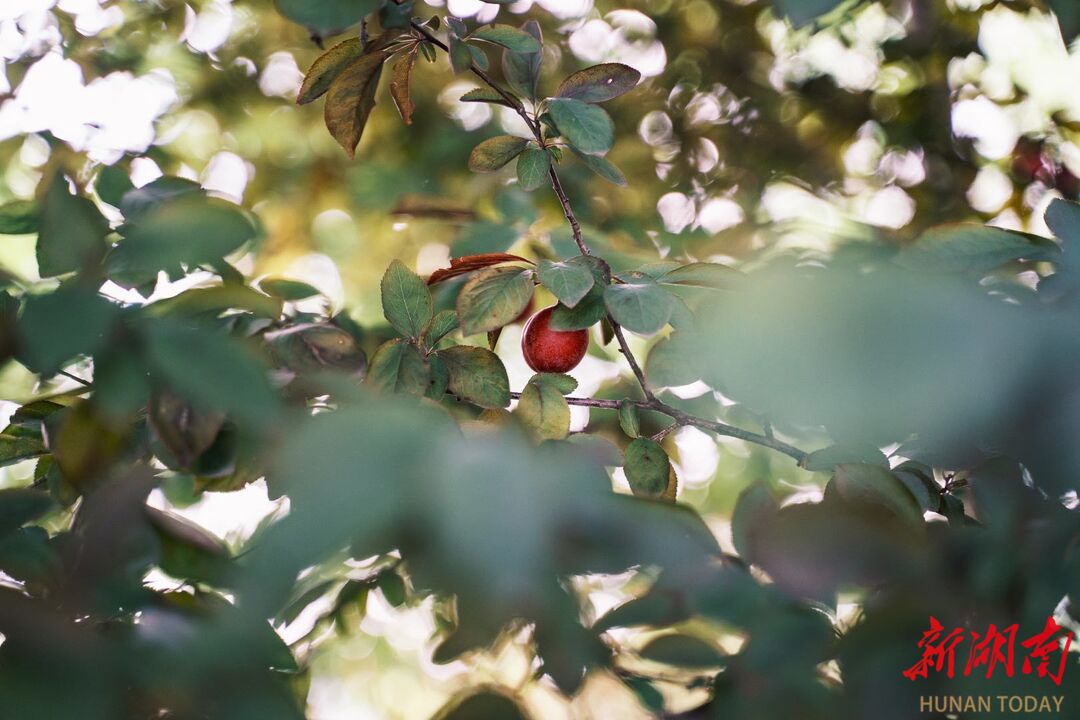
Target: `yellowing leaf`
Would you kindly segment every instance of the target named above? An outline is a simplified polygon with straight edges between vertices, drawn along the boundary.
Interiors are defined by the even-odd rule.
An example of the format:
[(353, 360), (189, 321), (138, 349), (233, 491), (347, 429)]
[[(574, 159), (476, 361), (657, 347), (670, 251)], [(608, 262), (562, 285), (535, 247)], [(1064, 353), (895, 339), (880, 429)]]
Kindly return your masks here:
[(361, 57), (341, 72), (329, 86), (324, 113), (325, 123), (332, 136), (345, 150), (349, 157), (353, 158), (369, 116), (375, 104), (375, 95), (383, 64), (389, 55), (384, 51), (377, 51)]

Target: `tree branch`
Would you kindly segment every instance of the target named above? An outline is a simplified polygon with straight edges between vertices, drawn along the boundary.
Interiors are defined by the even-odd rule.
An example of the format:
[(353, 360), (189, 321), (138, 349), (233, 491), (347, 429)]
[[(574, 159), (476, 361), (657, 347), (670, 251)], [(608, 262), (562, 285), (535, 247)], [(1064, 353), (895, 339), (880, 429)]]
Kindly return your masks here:
[[(698, 417), (669, 405), (655, 397), (645, 401), (629, 401), (638, 409), (658, 412), (672, 418), (677, 426), (692, 426), (709, 431), (717, 435), (735, 438), (769, 448), (782, 453), (800, 462), (807, 456), (806, 452), (775, 438), (745, 430), (719, 421), (713, 421)], [(570, 405), (609, 410), (618, 410), (623, 401), (591, 398), (565, 397), (566, 402)], [(512, 399), (520, 399), (522, 393), (510, 392)]]

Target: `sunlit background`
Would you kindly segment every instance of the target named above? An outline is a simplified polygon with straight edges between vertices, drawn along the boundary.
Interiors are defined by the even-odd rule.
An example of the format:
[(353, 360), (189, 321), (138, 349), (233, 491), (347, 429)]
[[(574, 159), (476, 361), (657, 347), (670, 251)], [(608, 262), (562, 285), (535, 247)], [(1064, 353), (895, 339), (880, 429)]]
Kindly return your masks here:
[[(462, 18), (518, 24), (525, 15), (540, 20), (547, 36), (548, 83), (585, 64), (615, 60), (635, 67), (644, 76), (640, 89), (612, 105), (619, 139), (610, 156), (631, 180), (628, 189), (605, 184), (570, 162), (563, 172), (590, 241), (616, 259), (663, 255), (755, 265), (781, 250), (828, 251), (836, 242), (875, 238), (901, 242), (942, 221), (970, 220), (1047, 235), (1041, 213), (1052, 199), (1079, 192), (1080, 48), (1067, 49), (1053, 17), (1022, 2), (900, 0), (856, 5), (823, 31), (797, 30), (754, 1), (547, 0), (498, 6), (472, 0), (448, 0), (445, 10)], [(369, 325), (381, 322), (377, 280), (394, 257), (426, 275), (460, 254), (497, 251), (529, 253), (537, 243), (569, 243), (555, 197), (518, 191), (510, 175), (472, 176), (464, 161), (476, 141), (495, 133), (528, 134), (512, 110), (456, 99), (477, 84), (471, 76), (452, 76), (445, 58), (419, 68), (413, 84), (418, 117), (405, 128), (387, 98), (381, 101), (352, 163), (324, 130), (320, 107), (294, 105), (300, 81), (320, 49), (300, 28), (277, 15), (270, 1), (4, 0), (0, 5), (0, 202), (32, 198), (44, 169), (56, 152), (80, 152), (86, 179), (108, 166), (121, 168), (138, 188), (165, 173), (193, 179), (213, 194), (254, 209), (265, 229), (261, 245), (236, 263), (245, 273), (282, 275), (312, 283), (332, 306)], [(309, 710), (315, 720), (428, 717), (460, 688), (483, 681), (519, 688), (538, 717), (647, 717), (629, 690), (598, 676), (570, 703), (551, 685), (531, 681), (530, 657), (510, 638), (490, 654), (446, 666), (432, 663), (434, 620), (427, 602), (395, 609), (376, 591), (365, 612), (311, 636), (313, 617), (303, 615), (278, 631), (314, 661)], [(774, 468), (766, 451), (683, 427), (668, 442), (681, 482), (680, 501), (696, 506), (725, 544), (733, 500), (745, 485), (768, 471), (811, 497), (820, 491), (809, 473)], [(190, 506), (178, 492), (155, 491), (154, 504), (171, 506), (238, 548), (268, 514), (286, 512), (286, 501), (270, 501), (261, 481), (235, 493), (209, 494)], [(627, 368), (596, 345), (574, 374), (582, 396), (617, 396)], [(0, 242), (0, 269), (27, 283), (37, 280), (33, 235)], [(10, 362), (0, 377), (0, 408), (6, 417), (37, 390), (28, 371)], [(497, 347), (516, 390), (532, 375), (519, 354), (520, 326), (505, 330)], [(625, 579), (613, 578), (593, 589), (597, 612), (619, 601)], [(26, 463), (0, 470), (0, 485), (22, 485), (33, 469)], [(153, 299), (174, 295), (210, 274), (158, 284)], [(449, 211), (436, 218), (416, 210), (434, 197)], [(574, 407), (572, 429), (590, 425), (589, 409)], [(708, 391), (700, 384), (677, 389), (686, 398)], [(115, 285), (110, 292), (132, 302), (141, 298)], [(652, 341), (636, 338), (633, 348), (645, 356)], [(758, 422), (735, 406), (736, 420)]]

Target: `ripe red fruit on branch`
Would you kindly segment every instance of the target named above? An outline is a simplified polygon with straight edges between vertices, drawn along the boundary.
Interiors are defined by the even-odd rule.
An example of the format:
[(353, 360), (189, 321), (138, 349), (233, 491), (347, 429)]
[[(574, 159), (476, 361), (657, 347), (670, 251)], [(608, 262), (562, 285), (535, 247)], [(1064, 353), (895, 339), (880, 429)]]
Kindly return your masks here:
[(565, 373), (577, 366), (585, 355), (589, 340), (587, 330), (559, 331), (550, 328), (550, 319), (555, 305), (540, 311), (529, 320), (524, 329), (522, 337), (522, 352), (527, 363), (535, 372)]

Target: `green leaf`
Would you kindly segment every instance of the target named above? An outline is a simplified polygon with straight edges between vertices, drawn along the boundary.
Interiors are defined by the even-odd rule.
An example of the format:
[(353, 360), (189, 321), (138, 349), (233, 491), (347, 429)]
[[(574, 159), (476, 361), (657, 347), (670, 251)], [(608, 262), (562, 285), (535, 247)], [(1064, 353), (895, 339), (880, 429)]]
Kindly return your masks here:
[(148, 306), (148, 313), (155, 316), (174, 315), (186, 315), (191, 316), (203, 314), (218, 315), (228, 310), (236, 309), (245, 310), (260, 316), (276, 319), (282, 314), (282, 304), (280, 299), (263, 294), (245, 285), (233, 284), (221, 285), (191, 289), (169, 298), (155, 302)]
[(444, 337), (458, 328), (459, 324), (458, 316), (456, 310), (443, 310), (436, 314), (425, 330), (423, 336), (423, 340), (427, 348), (432, 348)]
[(575, 148), (583, 153), (591, 155), (601, 155), (609, 151), (614, 141), (614, 125), (607, 113), (602, 108), (569, 98), (552, 98), (548, 103), (550, 115), (562, 136)]
[[(537, 90), (543, 56), (543, 52), (519, 53), (508, 50), (503, 54), (502, 63), (504, 76), (507, 82), (516, 93), (535, 100), (537, 96)], [(535, 20), (529, 20), (522, 25), (521, 29), (533, 37), (541, 46), (543, 41), (541, 28)]]
[(260, 280), (258, 285), (264, 292), (286, 301), (293, 302), (316, 296), (321, 294), (318, 289), (304, 282), (285, 278), (271, 277)]
[(575, 148), (571, 148), (572, 152), (591, 170), (596, 174), (614, 184), (624, 187), (628, 185), (626, 177), (618, 167), (605, 158), (595, 155), (590, 155), (580, 152)]
[(362, 55), (363, 49), (359, 39), (354, 37), (335, 45), (316, 59), (307, 72), (298, 94), (297, 103), (301, 105), (309, 103), (326, 93), (335, 79), (340, 75), (345, 68)]
[(4, 536), (31, 521), (40, 518), (58, 506), (55, 502), (46, 492), (29, 488), (10, 488), (0, 490), (0, 537)]
[(684, 337), (681, 331), (676, 331), (666, 338), (660, 340), (650, 348), (646, 361), (645, 368), (646, 377), (651, 384), (660, 387), (672, 387), (690, 384), (702, 378), (698, 365), (696, 350), (690, 340)]
[(570, 417), (570, 409), (564, 397), (564, 392), (571, 392), (578, 384), (566, 375), (537, 374), (528, 382), (521, 395), (515, 412), (537, 440), (560, 440), (566, 438), (569, 433)]
[(433, 306), (430, 293), (425, 282), (398, 260), (394, 260), (384, 274), (380, 285), (383, 310), (384, 316), (397, 331), (410, 338), (419, 338), (424, 329), (433, 317)]
[(619, 96), (633, 89), (641, 78), (640, 72), (626, 65), (618, 63), (604, 63), (575, 72), (563, 80), (555, 93), (556, 97), (570, 98), (589, 103), (601, 103)]
[(309, 0), (275, 0), (278, 9), (284, 16), (297, 23), (303, 25), (316, 34), (324, 36), (335, 34), (357, 23), (366, 16), (378, 10), (383, 0), (320, 0), (316, 3)]
[(12, 435), (5, 433), (0, 435), (0, 468), (46, 454), (48, 451), (40, 438)]
[(625, 460), (624, 471), (630, 486), (635, 495), (650, 497), (661, 497), (667, 488), (671, 469), (669, 458), (661, 446), (651, 439), (639, 437), (628, 445), (624, 453)]
[[(484, 692), (470, 695), (463, 700), (452, 704), (440, 711), (435, 717), (439, 720), (526, 720), (526, 716), (514, 700), (504, 695), (494, 692)], [(494, 0), (497, 4), (503, 0)]]
[(486, 54), (482, 49), (471, 44), (467, 44), (467, 48), (472, 57), (472, 62), (473, 66), (483, 71), (489, 70), (490, 63)]
[(125, 230), (125, 236), (114, 248), (109, 258), (110, 272), (151, 276), (160, 270), (172, 269), (181, 264), (194, 265), (216, 263), (256, 237), (256, 227), (249, 215), (236, 206), (226, 201), (193, 193), (186, 193), (170, 199), (140, 214), (135, 222)]
[(382, 28), (399, 28), (406, 29), (409, 27), (414, 10), (414, 0), (404, 0), (399, 3), (396, 0), (391, 2), (385, 2), (379, 12), (379, 23)]
[(718, 263), (694, 262), (671, 270), (661, 275), (657, 281), (663, 284), (702, 288), (721, 289), (729, 287), (733, 281), (739, 277), (740, 273), (732, 268)]
[(498, 24), (484, 26), (472, 33), (468, 39), (483, 40), (503, 47), (513, 52), (520, 53), (537, 53), (541, 51), (541, 44), (528, 32), (508, 25)]
[(94, 183), (95, 193), (105, 202), (115, 207), (119, 208), (122, 202), (123, 196), (135, 189), (127, 171), (119, 165), (111, 165), (103, 168), (98, 174)]
[(511, 323), (524, 311), (532, 297), (533, 292), (532, 271), (516, 267), (491, 267), (476, 273), (462, 289), (457, 298), (457, 313), (461, 323), (463, 334), (467, 336), (492, 331)]
[(709, 668), (723, 665), (726, 660), (725, 655), (712, 645), (698, 638), (685, 635), (664, 635), (650, 642), (641, 652), (642, 657), (653, 661), (684, 668)]
[(36, 253), (40, 277), (51, 277), (91, 267), (100, 262), (106, 251), (105, 237), (109, 229), (108, 223), (89, 199), (69, 193), (67, 178), (59, 172), (54, 175), (45, 192), (42, 202)]
[(640, 424), (636, 405), (628, 400), (624, 400), (619, 404), (618, 413), (618, 418), (620, 427), (625, 434), (631, 438), (637, 438), (640, 434)]
[(268, 380), (266, 368), (257, 354), (243, 341), (202, 326), (160, 319), (144, 327), (147, 343), (147, 355), (156, 374), (174, 391), (204, 409), (219, 409), (235, 419), (259, 428), (269, 427), (276, 419), (280, 407), (278, 398)]
[(480, 407), (492, 409), (507, 407), (511, 401), (508, 377), (504, 366), (497, 356), (487, 349), (470, 346), (456, 346), (439, 352), (438, 357), (446, 364), (449, 391), (464, 400)]
[(324, 109), (324, 121), (331, 135), (343, 147), (350, 158), (354, 158), (356, 150), (371, 112), (375, 105), (375, 96), (383, 66), (390, 54), (381, 50), (367, 52), (343, 70), (330, 84)]
[(20, 350), (19, 358), (30, 370), (43, 375), (50, 375), (61, 369), (69, 361), (78, 355), (91, 355), (108, 344), (110, 330), (120, 314), (119, 307), (86, 288), (73, 285), (63, 285), (50, 294), (29, 297), (18, 323)]
[(749, 562), (754, 562), (754, 546), (758, 532), (779, 511), (779, 506), (767, 483), (759, 480), (746, 487), (739, 495), (731, 519), (731, 529), (733, 543), (738, 554)]
[(833, 472), (837, 465), (853, 463), (861, 463), (879, 465), (888, 468), (888, 461), (884, 454), (879, 449), (871, 444), (856, 445), (834, 445), (812, 452), (801, 461), (801, 466), (808, 470), (816, 472)]
[(471, 48), (454, 35), (450, 35), (449, 40), (449, 56), (452, 68), (455, 74), (460, 74), (469, 70), (472, 66), (474, 59)]
[(1057, 18), (1065, 44), (1069, 45), (1080, 33), (1080, 5), (1070, 0), (1047, 0), (1047, 4)]
[(609, 285), (604, 292), (604, 300), (607, 310), (618, 324), (631, 331), (645, 335), (655, 334), (666, 325), (671, 317), (673, 309), (673, 298), (654, 281), (646, 276), (639, 274), (631, 278), (632, 282)]
[(135, 221), (143, 214), (169, 200), (187, 194), (206, 196), (199, 184), (188, 179), (172, 176), (162, 176), (143, 186), (129, 191), (122, 196), (119, 207), (126, 220), (130, 223)]
[(1037, 260), (1053, 260), (1060, 254), (1058, 246), (1051, 241), (994, 227), (971, 224), (953, 224), (932, 228), (922, 235), (915, 243), (904, 248), (896, 256), (896, 262), (909, 269), (923, 272), (984, 274), (1006, 263), (1020, 259)]
[(1080, 204), (1058, 198), (1052, 201), (1047, 208), (1044, 218), (1047, 225), (1052, 231), (1056, 237), (1065, 242), (1080, 246)]
[(923, 515), (917, 501), (902, 481), (886, 468), (877, 465), (861, 463), (850, 463), (837, 466), (834, 477), (835, 487), (842, 497), (849, 502), (883, 508), (898, 517), (915, 525), (922, 525)]
[(373, 357), (366, 381), (371, 386), (382, 392), (393, 393), (403, 393), (421, 396), (428, 392), (432, 377), (428, 361), (416, 345), (406, 340), (398, 338), (383, 344)]
[(460, 233), (452, 244), (452, 256), (456, 258), (475, 255), (497, 253), (505, 253), (518, 239), (519, 233), (512, 225), (485, 221), (471, 222), (462, 227)]
[(526, 147), (528, 143), (526, 139), (514, 136), (502, 135), (485, 140), (475, 147), (469, 157), (468, 166), (471, 171), (481, 173), (493, 172), (504, 166), (520, 154)]
[(778, 13), (787, 17), (791, 24), (796, 28), (802, 27), (818, 17), (831, 11), (846, 0), (774, 0)]
[(367, 368), (366, 354), (352, 334), (343, 328), (327, 323), (302, 323), (268, 333), (263, 336), (269, 348), (271, 357), (277, 365), (297, 373), (315, 374), (328, 370), (335, 370), (354, 376), (361, 376)]
[(190, 470), (199, 457), (213, 445), (225, 421), (224, 415), (218, 411), (201, 412), (188, 401), (172, 393), (163, 391), (155, 394), (148, 407), (147, 418), (157, 437), (172, 455), (177, 463), (166, 463), (169, 467)]
[(38, 231), (39, 220), (37, 205), (31, 201), (16, 200), (0, 206), (0, 234), (13, 235), (30, 234)]
[(179, 579), (220, 584), (226, 577), (230, 567), (230, 554), (226, 545), (218, 538), (192, 522), (152, 507), (146, 507), (146, 513), (161, 542), (161, 555), (159, 564), (166, 573)]
[(546, 149), (536, 148), (528, 148), (519, 155), (517, 165), (517, 174), (520, 187), (526, 191), (531, 191), (542, 187), (549, 182), (549, 172), (551, 165), (551, 155)]
[(478, 88), (469, 91), (459, 98), (459, 102), (479, 102), (495, 104), (507, 107), (513, 107), (503, 96), (493, 90), (485, 88)]
[(610, 273), (605, 263), (592, 256), (575, 256), (569, 262), (573, 264), (583, 264), (592, 271), (594, 283), (588, 294), (573, 307), (569, 308), (562, 304), (557, 305), (551, 316), (550, 328), (561, 331), (583, 329), (593, 326), (606, 316), (607, 311), (604, 301), (604, 290), (610, 280)]
[(596, 280), (591, 269), (587, 263), (574, 258), (567, 261), (555, 261), (543, 260), (538, 263), (537, 274), (540, 283), (555, 295), (566, 308), (574, 308), (580, 301), (586, 297), (596, 284)]

